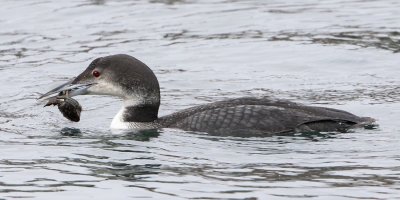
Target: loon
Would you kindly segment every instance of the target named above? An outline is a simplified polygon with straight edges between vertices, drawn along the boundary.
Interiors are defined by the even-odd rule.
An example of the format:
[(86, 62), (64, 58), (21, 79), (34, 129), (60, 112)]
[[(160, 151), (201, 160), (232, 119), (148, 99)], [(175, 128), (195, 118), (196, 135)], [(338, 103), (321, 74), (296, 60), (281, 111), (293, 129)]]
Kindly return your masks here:
[(374, 124), (375, 119), (367, 117), (360, 117), (348, 112), (336, 109), (322, 107), (310, 106), (279, 99), (247, 97), (231, 99), (216, 102), (188, 108), (162, 117), (157, 117), (160, 104), (160, 89), (158, 81), (154, 73), (146, 64), (131, 56), (123, 54), (118, 54), (99, 58), (92, 61), (85, 71), (72, 80), (44, 94), (39, 98), (44, 98), (62, 92), (69, 91), (69, 96), (86, 95), (109, 95), (121, 98), (123, 102), (123, 107), (113, 119), (111, 125), (111, 129), (145, 129), (174, 128), (188, 131), (205, 132), (212, 135), (229, 136), (261, 136), (308, 131), (325, 132), (344, 132), (351, 128), (366, 127)]

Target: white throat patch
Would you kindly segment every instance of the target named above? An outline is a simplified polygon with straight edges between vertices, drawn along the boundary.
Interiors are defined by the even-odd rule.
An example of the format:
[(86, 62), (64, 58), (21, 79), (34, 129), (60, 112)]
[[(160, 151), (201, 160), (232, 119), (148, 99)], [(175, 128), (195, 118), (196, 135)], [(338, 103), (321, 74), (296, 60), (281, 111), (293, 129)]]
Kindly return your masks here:
[(122, 107), (112, 120), (110, 128), (113, 129), (129, 129), (129, 124), (128, 122), (124, 122), (123, 119), (123, 114), (125, 110), (125, 107)]

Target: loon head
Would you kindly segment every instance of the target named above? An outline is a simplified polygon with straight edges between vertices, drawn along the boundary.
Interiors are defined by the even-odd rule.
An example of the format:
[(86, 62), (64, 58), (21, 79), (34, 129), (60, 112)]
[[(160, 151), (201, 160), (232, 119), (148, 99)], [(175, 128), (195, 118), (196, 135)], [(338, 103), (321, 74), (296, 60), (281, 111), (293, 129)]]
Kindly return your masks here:
[(122, 122), (150, 122), (156, 120), (160, 103), (160, 92), (158, 80), (152, 70), (146, 65), (132, 56), (121, 54), (97, 58), (93, 60), (87, 68), (74, 79), (55, 88), (40, 97), (42, 99), (61, 92), (67, 92), (69, 97), (80, 95), (109, 95), (119, 97), (124, 100), (124, 106), (113, 121), (117, 118)]

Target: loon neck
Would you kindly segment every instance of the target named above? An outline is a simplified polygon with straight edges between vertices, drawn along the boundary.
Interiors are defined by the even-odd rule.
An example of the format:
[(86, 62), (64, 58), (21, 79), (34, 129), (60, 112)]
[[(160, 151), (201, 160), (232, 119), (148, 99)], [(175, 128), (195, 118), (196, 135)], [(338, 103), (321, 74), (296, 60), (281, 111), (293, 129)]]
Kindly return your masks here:
[(140, 104), (138, 105), (125, 106), (121, 109), (123, 109), (122, 117), (122, 121), (127, 122), (151, 122), (155, 121), (158, 117), (158, 113), (159, 105), (145, 104)]
[(155, 122), (158, 118), (158, 112), (159, 104), (132, 104), (125, 101), (124, 105), (113, 119), (111, 125), (111, 129), (129, 129), (131, 128), (140, 129), (157, 128), (159, 125)]
[(124, 99), (123, 106), (120, 112), (122, 112), (121, 115), (121, 120), (124, 122), (151, 122), (157, 119), (158, 117), (158, 112), (160, 104), (159, 95), (158, 98), (150, 98), (149, 96), (139, 95), (137, 96), (133, 96)]

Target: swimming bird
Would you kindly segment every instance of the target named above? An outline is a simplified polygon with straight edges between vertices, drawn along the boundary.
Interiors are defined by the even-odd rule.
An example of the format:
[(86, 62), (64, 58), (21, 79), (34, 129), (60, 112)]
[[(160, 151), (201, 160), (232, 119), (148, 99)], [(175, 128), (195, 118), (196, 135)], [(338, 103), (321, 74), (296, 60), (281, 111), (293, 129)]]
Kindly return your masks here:
[(287, 133), (310, 131), (322, 132), (327, 131), (335, 131), (344, 132), (351, 128), (367, 126), (373, 124), (375, 120), (368, 117), (360, 117), (345, 111), (330, 108), (310, 106), (279, 99), (247, 97), (225, 100), (193, 107), (182, 110), (163, 117), (158, 117), (160, 102), (160, 87), (156, 76), (148, 66), (139, 60), (131, 56), (122, 54), (96, 58), (80, 75), (68, 82), (44, 94), (41, 98), (45, 98), (57, 93), (68, 91), (70, 97), (80, 95), (109, 95), (118, 97), (123, 100), (123, 106), (113, 119), (111, 125), (111, 129), (142, 129), (175, 128), (189, 131), (204, 132), (214, 135), (247, 136), (263, 136)]

